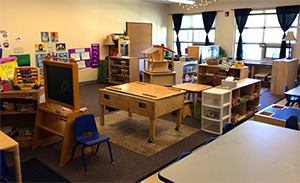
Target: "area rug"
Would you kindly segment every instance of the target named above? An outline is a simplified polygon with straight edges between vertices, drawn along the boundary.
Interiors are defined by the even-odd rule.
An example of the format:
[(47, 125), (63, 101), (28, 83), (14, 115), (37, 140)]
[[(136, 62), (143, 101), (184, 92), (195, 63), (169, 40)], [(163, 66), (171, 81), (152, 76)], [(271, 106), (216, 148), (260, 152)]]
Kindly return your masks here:
[[(149, 118), (134, 114), (130, 118), (127, 112), (123, 111), (118, 111), (105, 115), (105, 126), (98, 126), (99, 132), (106, 135), (110, 137), (111, 142), (121, 146), (148, 157), (174, 144), (199, 131), (199, 129), (193, 128), (188, 126), (182, 125), (178, 131), (175, 130), (175, 124), (174, 122), (158, 118), (156, 119), (156, 123), (155, 138), (152, 143), (148, 143), (149, 135)], [(100, 124), (100, 119), (98, 116), (95, 123)]]
[[(21, 162), (22, 180), (24, 182), (70, 182), (70, 181), (52, 169), (36, 158), (34, 158), (29, 160), (22, 163)], [(15, 176), (15, 172), (14, 167), (10, 167), (9, 169), (10, 173), (10, 176), (6, 176), (6, 177), (10, 182), (14, 182), (16, 181)]]

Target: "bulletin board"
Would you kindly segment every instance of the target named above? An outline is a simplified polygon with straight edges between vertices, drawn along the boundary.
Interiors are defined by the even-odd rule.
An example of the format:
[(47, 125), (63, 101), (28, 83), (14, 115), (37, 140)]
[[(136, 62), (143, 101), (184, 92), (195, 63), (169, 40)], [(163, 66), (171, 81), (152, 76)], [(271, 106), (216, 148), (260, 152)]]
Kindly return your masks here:
[(142, 52), (144, 50), (150, 47), (152, 47), (152, 23), (142, 23), (130, 22), (126, 22), (126, 27), (127, 33), (129, 37), (130, 41), (130, 56), (134, 57), (143, 58), (144, 56)]
[[(75, 58), (74, 57), (75, 61), (77, 61), (81, 60), (80, 61), (84, 60), (86, 65), (86, 67), (91, 67), (92, 65), (91, 61), (92, 62), (90, 55), (90, 50), (92, 49), (88, 48), (78, 48), (76, 49), (69, 49), (68, 52), (69, 58), (71, 58), (71, 54), (74, 53), (78, 53), (80, 54), (80, 58), (79, 60), (78, 60)], [(86, 59), (82, 58), (82, 53), (84, 52), (88, 52), (89, 54), (88, 59)]]

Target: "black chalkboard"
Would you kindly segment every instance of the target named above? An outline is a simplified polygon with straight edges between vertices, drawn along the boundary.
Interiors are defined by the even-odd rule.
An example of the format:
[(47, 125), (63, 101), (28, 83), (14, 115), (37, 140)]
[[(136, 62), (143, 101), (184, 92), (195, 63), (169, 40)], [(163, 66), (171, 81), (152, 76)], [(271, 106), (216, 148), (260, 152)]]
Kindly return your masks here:
[(69, 105), (74, 106), (73, 85), (73, 81), (72, 68), (68, 67), (61, 67), (52, 65), (48, 65), (46, 66), (47, 84), (48, 94), (48, 98), (55, 101)]

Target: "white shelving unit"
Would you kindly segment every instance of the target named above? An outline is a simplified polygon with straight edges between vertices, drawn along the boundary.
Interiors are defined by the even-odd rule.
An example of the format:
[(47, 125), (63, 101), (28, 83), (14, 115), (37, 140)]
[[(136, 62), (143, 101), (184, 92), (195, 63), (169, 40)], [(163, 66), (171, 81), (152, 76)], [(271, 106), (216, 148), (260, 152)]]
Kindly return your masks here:
[(201, 130), (211, 133), (218, 134), (222, 134), (222, 127), (228, 122), (230, 122), (231, 116), (231, 90), (228, 90), (213, 88), (210, 89), (202, 91), (202, 113), (201, 126)]

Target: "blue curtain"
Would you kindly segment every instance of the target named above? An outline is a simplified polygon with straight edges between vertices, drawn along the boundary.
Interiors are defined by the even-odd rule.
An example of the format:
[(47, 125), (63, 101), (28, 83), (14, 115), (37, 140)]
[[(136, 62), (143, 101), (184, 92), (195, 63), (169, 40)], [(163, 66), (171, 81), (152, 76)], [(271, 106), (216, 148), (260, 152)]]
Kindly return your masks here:
[(179, 36), (178, 36), (180, 29), (182, 21), (183, 14), (172, 14), (173, 21), (175, 30), (177, 37), (176, 44), (177, 48), (177, 52), (180, 57), (182, 56), (181, 52), (181, 48), (179, 40)]
[(243, 31), (249, 14), (250, 14), (251, 9), (236, 9), (234, 10), (235, 14), (236, 21), (240, 35), (239, 38), (237, 50), (236, 60), (242, 60), (243, 58), (243, 50), (242, 33)]
[[(279, 23), (283, 31), (284, 31), (283, 38), (284, 39), (286, 35), (285, 32), (290, 28), (296, 17), (299, 12), (299, 5), (295, 5), (297, 6), (292, 6), (276, 7), (276, 12)], [(283, 40), (281, 44), (280, 53), (280, 54), (279, 58), (285, 58), (286, 56), (286, 41)]]
[(204, 26), (205, 30), (207, 35), (206, 36), (205, 45), (211, 45), (210, 41), (209, 43), (208, 33), (209, 33), (211, 29), (216, 16), (217, 11), (216, 13), (216, 11), (211, 11), (213, 12), (203, 12), (202, 14)]

